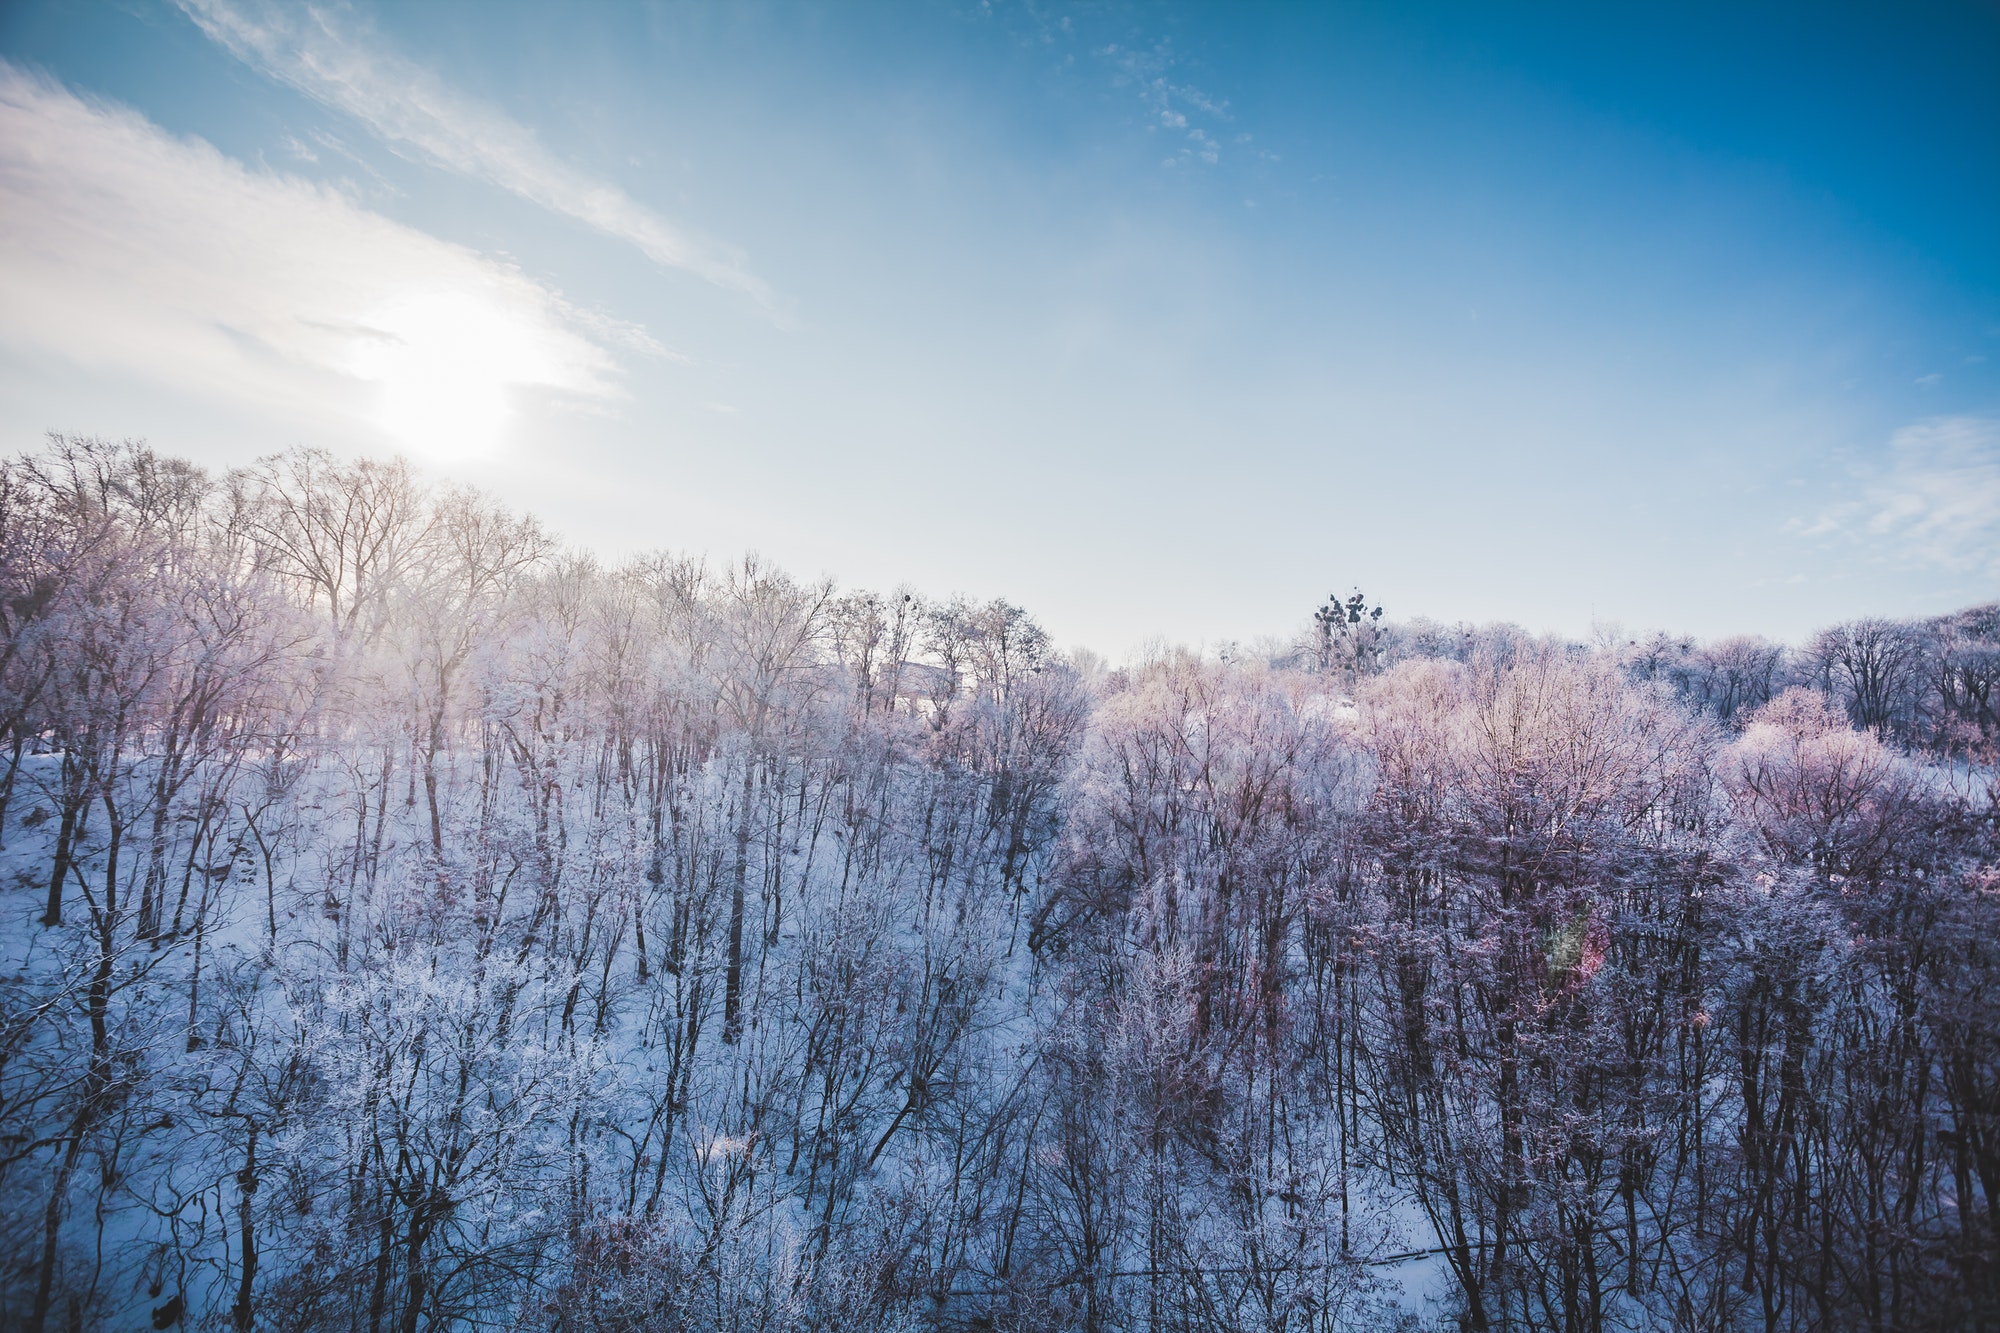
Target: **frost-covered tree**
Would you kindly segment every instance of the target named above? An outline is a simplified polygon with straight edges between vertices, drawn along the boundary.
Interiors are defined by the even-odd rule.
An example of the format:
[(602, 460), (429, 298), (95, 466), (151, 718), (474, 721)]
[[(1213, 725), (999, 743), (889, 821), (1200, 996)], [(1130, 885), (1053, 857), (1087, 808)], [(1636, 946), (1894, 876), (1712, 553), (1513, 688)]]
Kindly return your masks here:
[(1220, 1330), (1396, 1328), (1980, 1328), (2000, 1301), (2000, 1039), (1991, 607), (1924, 622), (1855, 621), (1796, 651), (1761, 640), (1607, 636), (1595, 647), (1537, 639), (1513, 627), (1390, 623), (1358, 596), (1330, 603), (1301, 642), (1203, 655), (1163, 648), (1113, 671), (1008, 602), (836, 589), (751, 558), (724, 564), (658, 552), (609, 566), (490, 500), (389, 463), (294, 451), (218, 477), (135, 444), (63, 438), (0, 466), (0, 821), (6, 880), (0, 971), (0, 1324), (30, 1328)]

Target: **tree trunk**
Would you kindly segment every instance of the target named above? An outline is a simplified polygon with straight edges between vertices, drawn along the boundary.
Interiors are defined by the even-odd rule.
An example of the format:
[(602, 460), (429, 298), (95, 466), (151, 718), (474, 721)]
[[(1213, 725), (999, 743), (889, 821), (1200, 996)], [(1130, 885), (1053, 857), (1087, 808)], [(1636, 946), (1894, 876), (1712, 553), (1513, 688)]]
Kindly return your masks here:
[(245, 1165), (237, 1178), (240, 1196), (239, 1209), (240, 1246), (242, 1254), (242, 1269), (236, 1302), (232, 1310), (232, 1325), (242, 1333), (247, 1333), (254, 1327), (253, 1293), (258, 1260), (255, 1243), (252, 1199), (258, 1186), (256, 1163), (257, 1125), (251, 1124)]
[(740, 1038), (742, 1028), (741, 1005), (744, 919), (747, 882), (747, 856), (750, 833), (750, 805), (752, 801), (754, 766), (746, 756), (737, 829), (725, 982), (725, 1006), (723, 1040), (733, 1046)]

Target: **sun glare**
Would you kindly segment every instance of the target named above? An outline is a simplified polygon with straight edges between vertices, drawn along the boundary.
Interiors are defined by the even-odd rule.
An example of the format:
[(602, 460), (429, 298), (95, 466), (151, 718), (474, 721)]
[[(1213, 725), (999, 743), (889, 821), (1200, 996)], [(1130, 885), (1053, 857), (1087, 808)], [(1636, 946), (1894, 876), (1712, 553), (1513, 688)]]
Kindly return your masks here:
[(547, 377), (536, 333), (501, 304), (462, 292), (428, 292), (400, 298), (373, 314), (365, 323), (378, 332), (357, 350), (355, 371), (362, 378), (379, 384), (376, 423), (412, 452), (431, 459), (448, 460), (485, 456), (499, 444), (511, 414), (510, 385)]

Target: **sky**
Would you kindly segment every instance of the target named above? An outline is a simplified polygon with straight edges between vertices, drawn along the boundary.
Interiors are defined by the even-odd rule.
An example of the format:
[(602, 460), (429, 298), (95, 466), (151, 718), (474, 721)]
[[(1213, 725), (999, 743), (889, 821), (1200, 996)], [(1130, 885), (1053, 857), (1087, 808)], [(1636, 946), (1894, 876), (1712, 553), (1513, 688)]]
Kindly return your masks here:
[(1930, 615), (2000, 595), (2000, 6), (867, 3), (761, 4), (284, 3), (277, 0), (9, 0), (0, 7), (0, 450), (33, 449), (47, 430), (138, 439), (221, 470), (294, 445), (410, 458), (437, 478), (479, 486), (611, 561), (652, 549), (769, 556), (798, 575), (1022, 604), (1060, 640), (1116, 655), (1160, 639), (1212, 646), (1298, 630), (1319, 600), (1358, 587), (1396, 618), (1502, 621), (1584, 637), (1602, 625), (1791, 638), (1854, 615)]

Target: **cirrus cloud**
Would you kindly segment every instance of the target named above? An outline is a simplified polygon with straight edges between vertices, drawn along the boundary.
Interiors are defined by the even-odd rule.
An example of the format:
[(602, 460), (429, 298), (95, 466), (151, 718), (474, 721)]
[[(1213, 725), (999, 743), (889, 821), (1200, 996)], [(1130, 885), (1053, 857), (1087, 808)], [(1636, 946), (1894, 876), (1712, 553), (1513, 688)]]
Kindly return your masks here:
[(732, 251), (696, 238), (656, 214), (616, 186), (575, 169), (552, 154), (528, 127), (452, 88), (434, 72), (383, 47), (343, 7), (273, 3), (269, 0), (176, 0), (182, 10), (215, 42), (251, 67), (356, 120), (396, 150), (438, 167), (485, 181), (636, 247), (656, 264), (684, 270), (770, 305), (770, 290)]
[(1892, 559), (1956, 572), (2000, 577), (2000, 419), (1961, 415), (1930, 418), (1904, 427), (1893, 435), (1886, 463), (1864, 476), (1860, 498), (1826, 508), (1813, 523), (1795, 525), (1804, 536), (1844, 536), (1874, 545)]
[(174, 137), (129, 108), (76, 95), (53, 81), (0, 61), (0, 304), (0, 344), (289, 413), (342, 414), (371, 421), (413, 448), (436, 455), (477, 451), (493, 443), (516, 387), (530, 386), (595, 400), (615, 394), (616, 367), (607, 343), (656, 349), (641, 331), (580, 311), (515, 268), (376, 214), (335, 190), (287, 175), (251, 170), (200, 139)]

